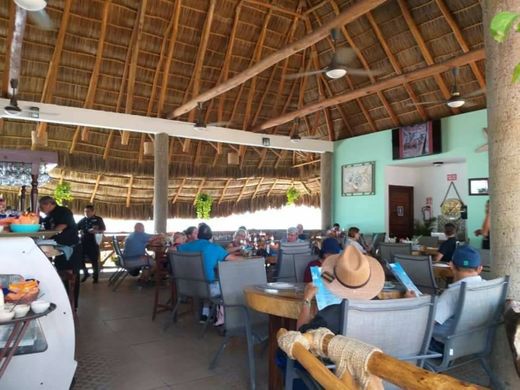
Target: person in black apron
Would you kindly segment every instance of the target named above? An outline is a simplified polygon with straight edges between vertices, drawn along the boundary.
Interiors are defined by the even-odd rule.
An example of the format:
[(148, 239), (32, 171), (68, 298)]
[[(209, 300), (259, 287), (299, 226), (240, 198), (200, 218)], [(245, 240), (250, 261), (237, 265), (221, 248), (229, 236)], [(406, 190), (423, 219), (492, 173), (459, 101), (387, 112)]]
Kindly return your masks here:
[(78, 222), (78, 228), (81, 234), (81, 239), (83, 251), (83, 260), (82, 265), (83, 275), (81, 282), (86, 281), (90, 275), (85, 263), (87, 261), (91, 262), (93, 270), (93, 283), (98, 283), (100, 250), (99, 246), (96, 240), (96, 234), (103, 233), (106, 229), (103, 219), (95, 214), (94, 206), (89, 204), (84, 209), (84, 213), (85, 217)]

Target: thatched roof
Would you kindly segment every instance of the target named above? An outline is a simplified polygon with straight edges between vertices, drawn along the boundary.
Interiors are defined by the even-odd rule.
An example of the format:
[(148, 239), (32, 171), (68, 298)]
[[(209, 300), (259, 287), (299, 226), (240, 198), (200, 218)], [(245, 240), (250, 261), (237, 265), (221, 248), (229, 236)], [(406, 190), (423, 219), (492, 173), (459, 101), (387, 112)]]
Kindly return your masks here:
[[(158, 117), (164, 117), (191, 99), (236, 75), (290, 43), (303, 38), (358, 1), (332, 0), (275, 0), (270, 2), (254, 0), (87, 0), (49, 0), (46, 10), (58, 29), (44, 32), (28, 19), (23, 42), (19, 97), (24, 100)], [(390, 0), (342, 27), (338, 46), (351, 46), (357, 54), (350, 64), (354, 68), (379, 70), (379, 74), (371, 77), (352, 75), (334, 81), (318, 75), (287, 80), (284, 75), (325, 67), (331, 59), (333, 44), (330, 38), (323, 39), (260, 73), (252, 79), (205, 103), (205, 119), (210, 122), (227, 122), (226, 126), (251, 131), (286, 112), (293, 112), (317, 102), (393, 79), (400, 74), (406, 74), (471, 53), (483, 47), (482, 11), (479, 0)], [(215, 208), (216, 215), (283, 204), (286, 190), (293, 184), (301, 189), (304, 204), (319, 205), (319, 154), (235, 146), (170, 138), (171, 215), (189, 216), (196, 191), (203, 190), (222, 200)], [(52, 174), (72, 183), (79, 208), (94, 195), (94, 200), (106, 215), (142, 218), (151, 216), (153, 159), (142, 152), (148, 136), (132, 133), (126, 146), (120, 142), (126, 134), (115, 131), (56, 125), (45, 126), (7, 119), (1, 129), (0, 148), (31, 148), (30, 131), (37, 129), (48, 133), (48, 150), (58, 150), (61, 170)], [(446, 99), (454, 82), (452, 72), (445, 70), (326, 107), (304, 116), (300, 122), (289, 122), (262, 131), (266, 133), (312, 135), (335, 140), (486, 107), (483, 93), (459, 110), (452, 110), (444, 104), (414, 105), (410, 103)], [(14, 2), (8, 1), (0, 6), (0, 61), (2, 94), (6, 98), (11, 42), (15, 11)], [(458, 82), (460, 92), (465, 95), (485, 87), (483, 59), (460, 63)], [(240, 165), (228, 165), (228, 152), (240, 154)], [(133, 181), (130, 196), (130, 209), (126, 207), (130, 176)], [(176, 119), (194, 121), (193, 111)]]

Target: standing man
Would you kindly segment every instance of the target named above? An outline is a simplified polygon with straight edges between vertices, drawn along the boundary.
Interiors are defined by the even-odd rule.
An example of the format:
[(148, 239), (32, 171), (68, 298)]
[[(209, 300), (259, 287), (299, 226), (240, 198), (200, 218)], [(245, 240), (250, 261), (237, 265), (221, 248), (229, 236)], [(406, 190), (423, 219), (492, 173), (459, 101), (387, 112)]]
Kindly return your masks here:
[(84, 209), (84, 213), (85, 217), (78, 222), (78, 228), (81, 233), (81, 239), (83, 251), (83, 263), (82, 261), (83, 276), (81, 282), (86, 281), (90, 275), (86, 266), (86, 262), (87, 260), (91, 262), (93, 270), (93, 283), (98, 283), (99, 273), (99, 267), (100, 249), (96, 239), (96, 234), (103, 233), (106, 229), (103, 219), (95, 214), (94, 206), (89, 204)]
[[(45, 230), (52, 230), (57, 231), (57, 234), (51, 237), (61, 246), (60, 249), (64, 254), (54, 257), (54, 262), (55, 266), (58, 271), (71, 270), (76, 278), (74, 295), (75, 297), (75, 308), (78, 308), (79, 288), (79, 271), (81, 266), (82, 256), (81, 245), (79, 245), (78, 229), (71, 211), (66, 207), (57, 205), (55, 199), (49, 196), (43, 196), (39, 201), (39, 207), (41, 212), (45, 214), (45, 218), (40, 222), (44, 225)], [(68, 283), (64, 282), (66, 290), (68, 288)]]

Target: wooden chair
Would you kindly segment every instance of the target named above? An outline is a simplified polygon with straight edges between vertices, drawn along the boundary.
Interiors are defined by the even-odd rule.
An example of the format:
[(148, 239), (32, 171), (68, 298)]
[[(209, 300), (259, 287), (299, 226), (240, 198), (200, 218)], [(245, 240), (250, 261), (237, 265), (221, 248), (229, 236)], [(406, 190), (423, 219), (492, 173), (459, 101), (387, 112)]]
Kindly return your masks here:
[[(170, 277), (170, 272), (167, 255), (165, 254), (159, 255), (157, 251), (155, 260), (156, 264), (155, 275), (155, 289), (153, 309), (152, 316), (152, 321), (154, 321), (157, 314), (167, 311), (173, 311), (173, 305), (176, 301), (176, 289), (175, 284)], [(170, 295), (168, 301), (165, 303), (160, 303), (159, 299), (162, 288), (162, 284), (164, 280), (168, 280), (170, 289)]]

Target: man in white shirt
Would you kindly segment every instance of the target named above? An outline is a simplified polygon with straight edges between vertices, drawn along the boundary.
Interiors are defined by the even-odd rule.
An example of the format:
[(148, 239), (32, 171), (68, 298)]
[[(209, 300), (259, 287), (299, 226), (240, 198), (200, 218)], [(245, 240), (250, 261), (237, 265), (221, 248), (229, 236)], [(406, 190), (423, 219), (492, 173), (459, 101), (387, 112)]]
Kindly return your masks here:
[(430, 349), (440, 352), (444, 351), (441, 340), (452, 332), (452, 327), (462, 282), (472, 286), (478, 284), (487, 283), (481, 278), (480, 274), (482, 270), (480, 255), (479, 251), (468, 245), (458, 246), (453, 254), (451, 262), (449, 263), (454, 275), (454, 282), (438, 297), (432, 343), (431, 342)]

